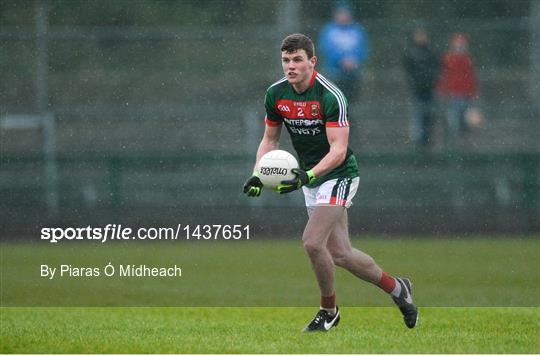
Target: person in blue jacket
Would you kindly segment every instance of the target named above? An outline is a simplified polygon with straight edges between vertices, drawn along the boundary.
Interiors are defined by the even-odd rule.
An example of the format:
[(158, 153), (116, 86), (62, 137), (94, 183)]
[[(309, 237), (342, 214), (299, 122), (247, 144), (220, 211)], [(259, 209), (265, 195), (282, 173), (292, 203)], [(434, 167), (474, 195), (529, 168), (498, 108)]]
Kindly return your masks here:
[(333, 21), (325, 25), (320, 34), (319, 47), (324, 67), (326, 73), (345, 94), (350, 99), (355, 98), (358, 93), (361, 86), (361, 76), (362, 66), (368, 55), (368, 41), (366, 33), (362, 25), (353, 21), (353, 15), (350, 5), (346, 2), (340, 2), (335, 5), (333, 16)]

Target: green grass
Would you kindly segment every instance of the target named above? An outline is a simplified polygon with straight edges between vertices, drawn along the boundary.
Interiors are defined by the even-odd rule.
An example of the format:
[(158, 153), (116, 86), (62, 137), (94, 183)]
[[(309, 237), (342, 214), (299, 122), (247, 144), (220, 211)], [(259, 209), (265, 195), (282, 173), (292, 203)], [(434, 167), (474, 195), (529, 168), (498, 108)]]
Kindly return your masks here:
[(303, 334), (299, 331), (312, 316), (315, 308), (250, 308), (246, 307), (230, 308), (174, 308), (1, 308), (2, 333), (0, 352), (5, 353), (536, 353), (540, 352), (540, 308), (422, 308), (420, 323), (416, 329), (410, 330), (403, 325), (397, 308), (374, 307), (366, 308), (342, 308), (343, 319), (339, 326), (326, 334)]
[[(370, 238), (354, 239), (353, 244), (373, 256), (384, 269), (393, 274), (409, 276), (414, 282), (415, 299), (421, 310), (419, 327), (411, 331), (404, 326), (399, 311), (382, 291), (367, 283), (359, 281), (345, 271), (336, 270), (337, 297), (344, 317), (338, 328), (327, 334), (306, 335), (299, 332), (312, 317), (318, 304), (318, 290), (307, 258), (298, 239), (272, 241), (256, 239), (245, 242), (170, 242), (94, 244), (1, 243), (0, 308), (0, 353), (540, 353), (540, 241), (536, 236), (525, 238), (406, 238), (398, 239)], [(181, 278), (67, 278), (51, 280), (39, 277), (39, 264), (104, 267), (109, 261), (115, 264), (181, 265), (183, 272)]]
[[(298, 239), (276, 240), (272, 241), (255, 239), (249, 241), (235, 242), (200, 241), (187, 243), (183, 241), (156, 241), (152, 243), (129, 243), (95, 244), (73, 243), (53, 245), (45, 242), (35, 243), (0, 243), (2, 281), (0, 300), (2, 306), (253, 306), (311, 306), (318, 303), (318, 289), (308, 260)], [(449, 238), (406, 239), (370, 238), (354, 239), (353, 244), (371, 255), (388, 272), (394, 275), (412, 277), (417, 303), (422, 306), (540, 306), (540, 240), (536, 238)], [(40, 277), (40, 264), (58, 266), (62, 264), (102, 268), (110, 262), (114, 264), (146, 264), (152, 266), (168, 266), (176, 264), (182, 267), (182, 278), (112, 278), (101, 276), (97, 278), (65, 278), (50, 280)], [(391, 302), (381, 290), (357, 279), (343, 269), (336, 269), (336, 284), (338, 299), (343, 306), (390, 306)]]

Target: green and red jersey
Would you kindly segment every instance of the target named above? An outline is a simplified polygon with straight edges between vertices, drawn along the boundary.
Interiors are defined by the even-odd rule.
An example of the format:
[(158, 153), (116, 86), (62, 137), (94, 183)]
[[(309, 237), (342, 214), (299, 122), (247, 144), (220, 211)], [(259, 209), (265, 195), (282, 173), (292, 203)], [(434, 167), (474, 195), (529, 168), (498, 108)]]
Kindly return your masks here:
[[(285, 77), (270, 86), (267, 90), (265, 100), (266, 115), (265, 120), (267, 126), (279, 126), (284, 124), (290, 134), (293, 145), (298, 155), (300, 168), (304, 170), (309, 170), (319, 163), (329, 151), (330, 147), (326, 133), (326, 127), (348, 127), (347, 102), (342, 92), (332, 83), (314, 70), (308, 89), (299, 95)], [(352, 177), (358, 177), (358, 168), (355, 156), (348, 147), (346, 157), (342, 164), (330, 172), (311, 183), (307, 187), (315, 187), (330, 179)]]

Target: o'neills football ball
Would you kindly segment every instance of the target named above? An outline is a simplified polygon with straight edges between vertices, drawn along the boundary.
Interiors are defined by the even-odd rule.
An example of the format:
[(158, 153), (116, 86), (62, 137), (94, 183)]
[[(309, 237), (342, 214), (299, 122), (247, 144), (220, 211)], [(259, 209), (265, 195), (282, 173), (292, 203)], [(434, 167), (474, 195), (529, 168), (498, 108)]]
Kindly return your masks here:
[(259, 178), (265, 187), (271, 189), (276, 189), (279, 184), (284, 180), (289, 180), (294, 178), (295, 174), (290, 171), (293, 169), (299, 167), (296, 158), (288, 152), (283, 150), (274, 150), (263, 155), (258, 164), (257, 170), (259, 174)]

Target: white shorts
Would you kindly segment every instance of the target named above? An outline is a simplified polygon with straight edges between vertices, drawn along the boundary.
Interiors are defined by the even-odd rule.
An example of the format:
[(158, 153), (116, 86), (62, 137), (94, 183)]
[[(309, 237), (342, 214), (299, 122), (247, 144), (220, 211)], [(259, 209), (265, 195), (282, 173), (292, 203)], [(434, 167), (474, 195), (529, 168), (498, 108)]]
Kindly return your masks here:
[(310, 208), (319, 205), (331, 205), (342, 206), (349, 208), (352, 204), (352, 200), (357, 191), (359, 183), (359, 177), (353, 178), (338, 178), (329, 180), (314, 188), (302, 187), (304, 194), (306, 207)]

